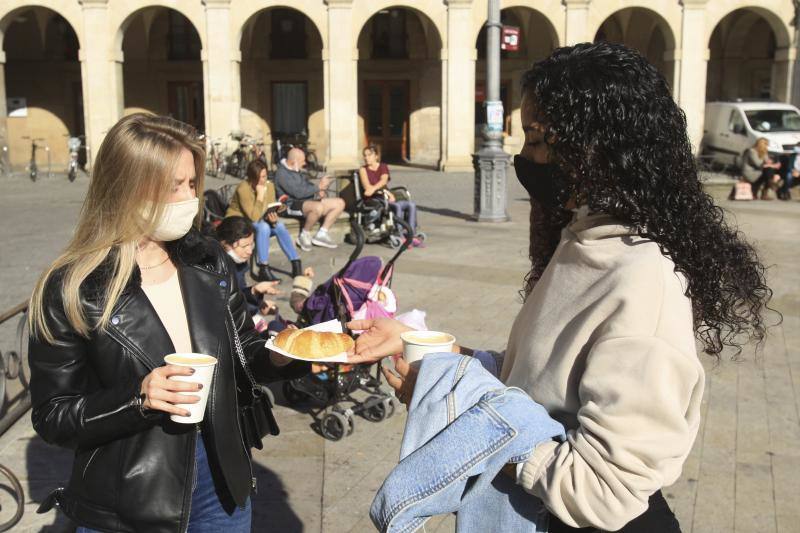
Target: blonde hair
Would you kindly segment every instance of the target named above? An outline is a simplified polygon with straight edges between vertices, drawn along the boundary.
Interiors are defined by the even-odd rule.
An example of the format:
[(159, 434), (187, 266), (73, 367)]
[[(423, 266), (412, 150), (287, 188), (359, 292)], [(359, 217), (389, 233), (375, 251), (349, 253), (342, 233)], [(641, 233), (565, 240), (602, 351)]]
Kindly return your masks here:
[[(95, 328), (102, 329), (107, 325), (114, 307), (134, 271), (136, 248), (139, 240), (152, 232), (162, 215), (182, 150), (187, 149), (192, 153), (196, 172), (196, 191), (203, 191), (204, 161), (204, 146), (193, 127), (170, 118), (146, 113), (136, 113), (123, 118), (109, 130), (97, 153), (90, 184), (73, 237), (62, 253), (42, 275), (35, 287), (30, 302), (29, 323), (32, 334), (51, 344), (56, 342), (48, 324), (45, 300), (49, 298), (45, 291), (60, 290), (64, 313), (69, 324), (79, 336), (88, 337), (93, 328), (88, 322), (80, 302), (80, 287), (90, 274), (106, 261), (110, 263), (103, 291), (103, 311)], [(61, 274), (59, 282), (48, 287), (48, 282), (57, 270)]]
[(759, 137), (755, 142), (754, 147), (758, 154), (759, 158), (763, 159), (768, 156), (768, 146), (769, 142), (767, 138), (763, 137)]

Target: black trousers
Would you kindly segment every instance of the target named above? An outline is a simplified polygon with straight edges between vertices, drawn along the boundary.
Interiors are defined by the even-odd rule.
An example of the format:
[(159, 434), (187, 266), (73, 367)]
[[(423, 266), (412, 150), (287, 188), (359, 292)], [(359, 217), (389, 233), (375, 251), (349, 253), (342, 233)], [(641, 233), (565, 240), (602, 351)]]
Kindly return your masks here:
[[(680, 533), (680, 526), (673, 512), (669, 507), (660, 490), (650, 496), (648, 509), (641, 515), (632, 520), (621, 529), (616, 531), (622, 533)], [(549, 533), (598, 533), (602, 531), (595, 528), (574, 528), (566, 525), (555, 516), (550, 514)]]

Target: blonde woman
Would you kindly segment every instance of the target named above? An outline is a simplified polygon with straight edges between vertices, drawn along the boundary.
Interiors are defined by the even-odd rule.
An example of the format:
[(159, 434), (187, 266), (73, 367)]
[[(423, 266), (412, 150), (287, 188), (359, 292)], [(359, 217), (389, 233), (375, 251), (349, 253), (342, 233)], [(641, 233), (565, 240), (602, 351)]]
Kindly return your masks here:
[[(250, 532), (250, 494), (255, 485), (249, 454), (240, 433), (237, 398), (251, 390), (234, 350), (230, 313), (251, 369), (259, 380), (267, 381), (302, 375), (308, 369), (268, 352), (255, 332), (224, 250), (195, 230), (199, 209), (197, 190), (202, 190), (204, 152), (193, 128), (169, 118), (137, 113), (122, 119), (109, 131), (98, 152), (91, 183), (72, 241), (39, 280), (31, 300), (30, 364), (33, 426), (45, 441), (75, 450), (72, 474), (66, 487), (55, 490), (41, 506), (45, 510), (56, 504), (79, 526), (78, 532), (98, 531), (199, 532), (207, 531)], [(170, 422), (169, 414), (187, 414), (177, 404), (196, 403), (200, 384), (169, 379), (192, 374), (190, 369), (163, 364), (164, 355), (175, 352), (209, 353), (218, 359), (203, 422), (195, 425)]]
[(779, 176), (778, 171), (781, 167), (780, 163), (772, 160), (769, 155), (768, 148), (768, 139), (762, 137), (757, 139), (753, 147), (744, 152), (742, 173), (745, 180), (751, 184), (754, 199), (758, 199), (758, 192), (762, 191), (761, 200), (769, 200), (773, 199), (769, 195), (769, 190), (777, 190), (778, 186)]

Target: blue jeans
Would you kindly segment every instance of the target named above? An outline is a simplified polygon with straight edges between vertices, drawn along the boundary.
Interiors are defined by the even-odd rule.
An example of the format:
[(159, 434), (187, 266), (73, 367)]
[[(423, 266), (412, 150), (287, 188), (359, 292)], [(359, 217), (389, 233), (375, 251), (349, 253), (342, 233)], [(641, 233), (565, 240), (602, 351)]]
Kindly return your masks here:
[(294, 246), (292, 238), (283, 222), (279, 221), (274, 227), (264, 220), (260, 220), (253, 223), (255, 234), (257, 261), (260, 264), (267, 264), (269, 260), (270, 239), (273, 234), (276, 235), (279, 245), (286, 256), (291, 261), (299, 258), (298, 254)]
[(396, 217), (406, 221), (414, 232), (416, 232), (416, 206), (413, 202), (405, 200), (400, 201), (396, 201), (389, 204)]
[[(194, 483), (191, 502), (191, 509), (188, 528), (188, 533), (216, 533), (220, 531), (227, 533), (250, 533), (252, 512), (251, 505), (249, 498), (244, 510), (234, 506), (231, 514), (224, 508), (216, 492), (206, 451), (202, 438), (198, 433), (196, 448)], [(76, 533), (100, 533), (95, 530), (78, 526)]]

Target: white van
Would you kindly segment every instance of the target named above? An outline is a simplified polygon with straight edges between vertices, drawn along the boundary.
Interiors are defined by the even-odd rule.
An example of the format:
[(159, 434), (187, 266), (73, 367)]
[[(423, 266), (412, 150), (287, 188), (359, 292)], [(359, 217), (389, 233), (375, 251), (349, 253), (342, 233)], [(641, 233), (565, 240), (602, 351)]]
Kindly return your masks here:
[(794, 153), (795, 146), (800, 140), (800, 110), (794, 106), (785, 103), (758, 101), (735, 101), (733, 102), (711, 102), (706, 104), (705, 115), (704, 133), (701, 145), (701, 154), (713, 156), (714, 160), (725, 164), (739, 166), (743, 152), (752, 147), (758, 138), (763, 137), (769, 141), (768, 151), (776, 158)]

